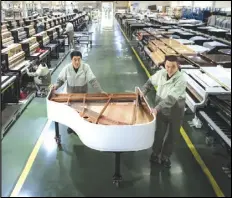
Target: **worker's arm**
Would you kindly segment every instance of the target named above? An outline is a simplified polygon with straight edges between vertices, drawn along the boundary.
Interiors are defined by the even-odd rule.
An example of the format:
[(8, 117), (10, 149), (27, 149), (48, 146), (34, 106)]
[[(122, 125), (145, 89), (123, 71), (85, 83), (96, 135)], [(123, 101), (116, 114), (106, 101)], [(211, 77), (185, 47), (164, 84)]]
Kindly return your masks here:
[(185, 97), (187, 83), (184, 79), (180, 79), (182, 80), (178, 81), (172, 89), (168, 90), (169, 93), (167, 97), (160, 102), (155, 108), (157, 111), (158, 112), (162, 111), (162, 109), (172, 108), (176, 103), (179, 99), (184, 99)]
[(67, 71), (67, 67), (64, 67), (60, 73), (54, 86), (55, 89), (57, 89), (61, 87), (67, 79), (67, 74), (66, 76)]
[(142, 88), (141, 92), (142, 91), (144, 95), (148, 94), (150, 91), (154, 89), (154, 86), (157, 86), (159, 77), (160, 77), (161, 73), (161, 71), (157, 71), (154, 75), (149, 78), (147, 82), (146, 82)]
[(97, 81), (96, 77), (92, 71), (89, 65), (86, 64), (85, 67), (86, 76), (88, 81), (91, 85), (91, 86), (97, 90), (97, 91), (102, 93), (104, 92), (100, 85), (101, 84)]
[(144, 85), (141, 90), (144, 95), (148, 95), (146, 94), (148, 93), (152, 90), (153, 86), (151, 81), (149, 78), (148, 80)]

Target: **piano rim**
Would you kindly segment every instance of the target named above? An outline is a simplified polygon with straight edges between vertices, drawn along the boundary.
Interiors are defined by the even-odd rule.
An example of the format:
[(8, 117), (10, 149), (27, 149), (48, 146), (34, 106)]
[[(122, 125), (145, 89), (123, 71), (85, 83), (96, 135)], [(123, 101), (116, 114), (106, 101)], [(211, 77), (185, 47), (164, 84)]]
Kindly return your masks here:
[[(137, 123), (129, 125), (119, 125), (113, 124), (109, 125), (99, 124), (93, 123), (86, 120), (82, 117), (80, 115), (80, 118), (84, 120), (86, 122), (93, 125), (97, 125), (109, 127), (116, 127), (114, 126), (120, 127), (124, 127), (141, 126), (148, 125), (154, 123), (156, 123), (156, 117), (153, 112), (151, 115), (152, 116), (152, 120), (150, 121), (145, 122), (147, 123), (137, 124)], [(46, 100), (47, 102), (47, 106), (50, 102), (51, 103), (61, 104), (61, 103), (54, 101), (51, 100), (52, 95), (52, 91), (51, 89), (47, 96)], [(143, 102), (145, 102), (146, 108), (148, 108), (149, 111), (151, 111), (151, 108), (148, 103), (146, 99), (143, 96)], [(141, 92), (140, 88), (136, 87), (136, 91), (137, 89), (140, 93)], [(73, 109), (72, 107), (68, 106), (66, 107), (68, 107), (72, 109)], [(60, 94), (64, 94), (62, 93), (57, 93)], [(76, 112), (79, 114), (81, 113)], [(63, 93), (66, 94), (68, 93)]]

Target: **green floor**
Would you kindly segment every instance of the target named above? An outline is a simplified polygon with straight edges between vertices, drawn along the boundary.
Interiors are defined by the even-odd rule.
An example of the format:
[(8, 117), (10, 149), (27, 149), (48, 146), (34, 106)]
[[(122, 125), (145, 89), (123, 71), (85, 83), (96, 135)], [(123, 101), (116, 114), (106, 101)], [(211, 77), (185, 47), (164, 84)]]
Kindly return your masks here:
[[(122, 154), (122, 175), (124, 180), (121, 189), (117, 189), (112, 183), (112, 178), (114, 171), (114, 155), (110, 153), (99, 152), (88, 148), (80, 142), (79, 138), (74, 134), (68, 135), (66, 131), (67, 127), (60, 125), (61, 140), (63, 145), (64, 151), (58, 151), (54, 139), (54, 124), (53, 121), (45, 132), (45, 138), (34, 163), (24, 184), (18, 196), (46, 196), (50, 197), (63, 196), (216, 196), (209, 182), (189, 150), (186, 144), (179, 134), (177, 147), (172, 159), (173, 164), (170, 170), (157, 166), (151, 166), (149, 162), (149, 157), (151, 150), (129, 153)], [(82, 46), (83, 58), (91, 67), (103, 88), (107, 92), (115, 92), (134, 91), (135, 86), (141, 86), (146, 82), (147, 78), (144, 71), (128, 45), (119, 28), (115, 20), (112, 27), (106, 27), (104, 22), (92, 26), (94, 40), (92, 49), (88, 50)], [(9, 196), (20, 174), (35, 143), (42, 131), (46, 123), (46, 104), (44, 99), (34, 99), (23, 114), (16, 123), (10, 130), (3, 141), (3, 146), (2, 187), (2, 196)], [(53, 83), (64, 65), (70, 62), (69, 55), (55, 72), (53, 76)], [(149, 103), (154, 103), (151, 95)]]

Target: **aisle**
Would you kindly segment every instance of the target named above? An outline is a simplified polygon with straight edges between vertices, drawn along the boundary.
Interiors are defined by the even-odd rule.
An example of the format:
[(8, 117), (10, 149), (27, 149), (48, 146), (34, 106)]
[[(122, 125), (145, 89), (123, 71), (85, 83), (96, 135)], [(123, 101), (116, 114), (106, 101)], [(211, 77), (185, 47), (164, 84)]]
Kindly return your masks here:
[[(160, 167), (154, 166), (150, 166), (149, 159), (151, 150), (123, 154), (121, 169), (124, 182), (121, 189), (117, 189), (112, 183), (112, 178), (114, 171), (114, 155), (110, 153), (106, 153), (92, 150), (83, 145), (75, 134), (68, 135), (66, 131), (67, 127), (60, 125), (61, 140), (64, 150), (58, 152), (54, 137), (55, 132), (53, 123), (48, 122), (42, 134), (41, 142), (41, 146), (33, 164), (29, 172), (24, 182), (19, 183), (18, 187), (22, 187), (19, 193), (15, 195), (27, 197), (32, 196), (48, 197), (53, 196), (151, 196), (215, 196), (214, 192), (207, 179), (193, 157), (182, 138), (179, 135), (179, 142), (172, 158), (173, 164), (170, 170)], [(93, 24), (92, 28), (94, 41), (92, 50), (83, 50), (84, 60), (88, 62), (105, 91), (109, 93), (115, 92), (134, 91), (135, 86), (141, 86), (146, 82), (147, 78), (145, 74), (120, 31), (116, 21), (108, 19), (108, 21), (103, 21), (99, 24)]]

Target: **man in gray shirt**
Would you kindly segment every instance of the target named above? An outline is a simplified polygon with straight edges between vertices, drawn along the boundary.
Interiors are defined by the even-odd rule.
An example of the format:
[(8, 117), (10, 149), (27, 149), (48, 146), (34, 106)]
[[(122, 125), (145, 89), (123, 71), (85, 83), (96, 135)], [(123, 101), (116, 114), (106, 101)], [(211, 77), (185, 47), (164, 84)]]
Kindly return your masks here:
[[(55, 84), (52, 89), (56, 90), (62, 86), (66, 81), (67, 83), (66, 87), (67, 89), (67, 93), (87, 93), (88, 91), (88, 84), (89, 82), (92, 86), (94, 88), (100, 93), (105, 93), (98, 82), (96, 78), (89, 65), (85, 63), (82, 62), (82, 56), (81, 52), (77, 51), (72, 51), (70, 55), (73, 62), (69, 64), (63, 68), (59, 75)], [(72, 131), (69, 127), (67, 132), (71, 133)]]

